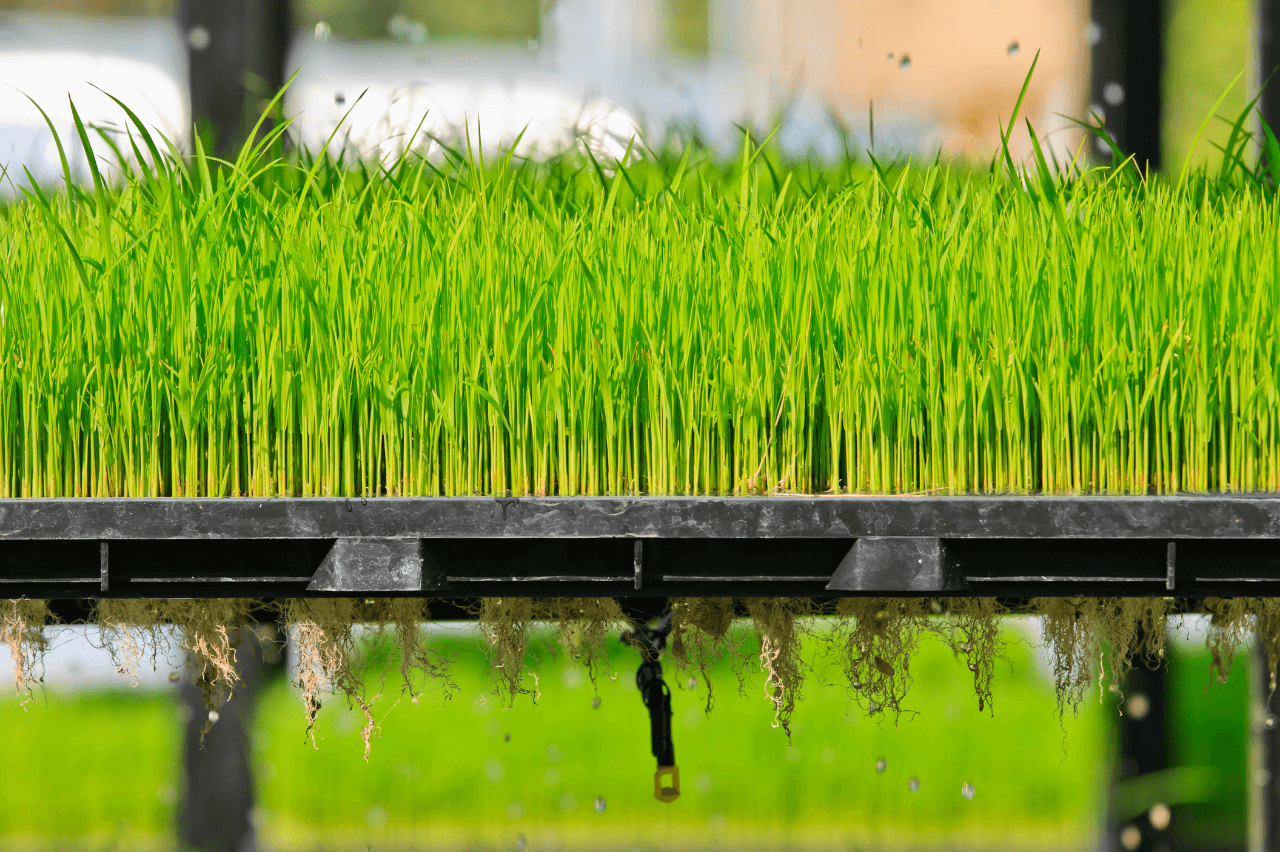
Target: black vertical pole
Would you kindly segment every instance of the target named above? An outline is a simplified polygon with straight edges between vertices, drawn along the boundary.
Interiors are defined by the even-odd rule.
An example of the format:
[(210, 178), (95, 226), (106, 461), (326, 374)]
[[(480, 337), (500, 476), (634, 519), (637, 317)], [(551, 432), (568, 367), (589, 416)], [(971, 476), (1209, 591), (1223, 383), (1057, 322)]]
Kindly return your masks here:
[(1254, 811), (1251, 815), (1250, 852), (1257, 850), (1272, 852), (1280, 847), (1280, 727), (1273, 706), (1267, 655), (1262, 642), (1256, 640), (1254, 651), (1255, 668), (1254, 699), (1251, 716), (1254, 757), (1252, 768), (1255, 773), (1248, 781), (1255, 789), (1250, 791)]
[[(1104, 122), (1109, 133), (1123, 147), (1127, 138), (1126, 127), (1127, 111), (1123, 104), (1126, 58), (1124, 50), (1126, 23), (1125, 0), (1090, 0), (1091, 11), (1089, 33), (1091, 45), (1090, 92), (1091, 108)], [(1095, 153), (1105, 157), (1107, 153), (1100, 140), (1095, 142)], [(1122, 99), (1116, 100), (1117, 91)]]
[[(1267, 83), (1258, 105), (1264, 120), (1273, 133), (1280, 137), (1280, 71), (1275, 70), (1280, 67), (1280, 0), (1255, 0), (1257, 7), (1256, 38), (1259, 66), (1259, 84)], [(1274, 70), (1276, 75), (1268, 79)]]
[[(1166, 663), (1155, 670), (1147, 668), (1141, 660), (1136, 659), (1124, 687), (1124, 702), (1118, 728), (1119, 763), (1116, 769), (1116, 780), (1121, 784), (1170, 768), (1171, 755), (1168, 718), (1169, 711), (1166, 686)], [(1113, 814), (1109, 821), (1107, 848), (1111, 850), (1136, 850), (1140, 852), (1170, 852), (1171, 846), (1170, 831), (1174, 813), (1169, 803), (1156, 803), (1150, 811), (1139, 814)]]
[(252, 815), (255, 797), (251, 765), (249, 730), (256, 702), (268, 679), (282, 661), (273, 623), (260, 641), (252, 627), (239, 629), (239, 646), (236, 650), (236, 670), (241, 680), (230, 700), (217, 709), (218, 719), (201, 741), (200, 732), (209, 717), (197, 685), (186, 681), (181, 689), (189, 713), (185, 728), (184, 768), (185, 779), (179, 825), (181, 848), (206, 852), (253, 852), (257, 847)]
[(1255, 641), (1253, 649), (1255, 668), (1251, 692), (1250, 711), (1251, 762), (1249, 767), (1255, 774), (1248, 778), (1250, 806), (1248, 852), (1274, 849), (1276, 830), (1276, 785), (1272, 783), (1273, 764), (1276, 758), (1276, 733), (1274, 721), (1268, 724), (1266, 720), (1270, 717), (1269, 698), (1269, 675), (1265, 651), (1260, 641)]
[(1140, 169), (1156, 171), (1161, 167), (1161, 127), (1163, 116), (1162, 84), (1165, 62), (1166, 0), (1092, 0), (1090, 36), (1092, 42), (1091, 103), (1100, 108), (1108, 130), (1126, 154), (1132, 154)]
[[(223, 159), (233, 160), (267, 101), (284, 85), (286, 56), (294, 25), (291, 0), (178, 0), (177, 21), (187, 44), (192, 119), (199, 133), (213, 133), (212, 153)], [(189, 684), (182, 689), (190, 714), (185, 733), (185, 785), (179, 832), (184, 847), (209, 852), (253, 852), (256, 844), (251, 816), (254, 798), (248, 731), (255, 699), (266, 676), (262, 654), (253, 654), (246, 629), (236, 665), (243, 682), (230, 702), (218, 710), (220, 717), (201, 745), (199, 733), (207, 717), (196, 688)]]
[(213, 131), (216, 155), (227, 160), (235, 156), (266, 102), (284, 85), (286, 54), (294, 27), (291, 0), (178, 0), (178, 23), (186, 41), (189, 61), (189, 80), (193, 120), (202, 131)]

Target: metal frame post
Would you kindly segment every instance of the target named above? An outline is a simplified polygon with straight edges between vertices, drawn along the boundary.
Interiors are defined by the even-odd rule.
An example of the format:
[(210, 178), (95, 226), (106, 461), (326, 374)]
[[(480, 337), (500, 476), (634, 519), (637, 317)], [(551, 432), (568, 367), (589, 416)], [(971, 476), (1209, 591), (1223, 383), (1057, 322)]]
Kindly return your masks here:
[[(1118, 764), (1115, 769), (1116, 782), (1123, 784), (1169, 769), (1171, 753), (1168, 698), (1167, 693), (1167, 662), (1153, 671), (1140, 660), (1134, 659), (1134, 666), (1126, 679), (1122, 712), (1118, 725)], [(1109, 826), (1110, 848), (1146, 852), (1169, 852), (1171, 824), (1155, 825), (1149, 812), (1135, 815), (1113, 814)], [(1172, 803), (1158, 803), (1170, 809)]]
[(269, 680), (283, 672), (283, 660), (276, 625), (267, 624), (237, 629), (235, 669), (240, 680), (230, 700), (217, 708), (217, 721), (202, 735), (207, 720), (212, 720), (204, 705), (200, 685), (189, 680), (182, 685), (182, 698), (188, 714), (184, 729), (184, 786), (177, 827), (184, 848), (215, 852), (255, 852), (257, 841), (252, 815), (255, 799), (249, 731), (257, 700), (267, 686)]
[[(295, 24), (291, 0), (179, 0), (177, 12), (178, 22), (187, 44), (192, 117), (198, 128), (212, 130), (215, 138), (214, 153), (225, 159), (233, 158), (268, 100), (284, 85), (286, 55)], [(263, 129), (270, 131), (269, 120)]]
[[(1272, 131), (1280, 137), (1280, 72), (1276, 72), (1280, 65), (1280, 0), (1256, 0), (1255, 43), (1257, 54), (1257, 77), (1255, 87), (1267, 83), (1266, 88), (1262, 90), (1258, 106), (1263, 120)], [(1277, 74), (1268, 82), (1268, 78), (1273, 72)]]
[(1099, 108), (1108, 130), (1124, 152), (1132, 155), (1142, 172), (1161, 168), (1161, 129), (1163, 117), (1162, 83), (1165, 64), (1166, 0), (1092, 0), (1090, 38), (1092, 43), (1091, 102), (1095, 111)]
[(1270, 679), (1265, 650), (1261, 641), (1255, 641), (1253, 652), (1254, 672), (1251, 707), (1249, 800), (1250, 804), (1248, 849), (1252, 852), (1270, 852), (1276, 848), (1280, 826), (1280, 780), (1280, 726), (1272, 709)]

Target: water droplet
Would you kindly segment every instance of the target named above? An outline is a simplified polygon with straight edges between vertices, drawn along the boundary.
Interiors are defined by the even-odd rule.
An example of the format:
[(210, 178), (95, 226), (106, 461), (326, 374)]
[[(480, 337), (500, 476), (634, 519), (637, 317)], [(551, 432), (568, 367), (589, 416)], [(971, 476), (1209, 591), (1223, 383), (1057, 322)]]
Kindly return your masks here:
[(594, 808), (597, 813), (604, 813), (606, 809), (606, 802), (603, 796), (596, 796), (594, 803)]
[(208, 713), (208, 721), (211, 723), (217, 723), (220, 717), (218, 711), (214, 710), (210, 710)]
[(909, 70), (911, 66), (911, 61), (910, 56), (904, 55), (899, 62), (898, 66), (900, 71), (905, 72)]
[(1007, 48), (1007, 52), (1010, 57), (1016, 57), (1020, 51), (1020, 44), (1015, 40), (1010, 43)]
[(512, 736), (508, 733), (504, 733), (503, 737), (503, 741), (506, 742), (510, 742)]
[(599, 709), (601, 705), (601, 699), (598, 697), (593, 697), (591, 703), (592, 709)]
[(170, 683), (178, 683), (181, 678), (179, 672), (169, 672), (168, 679)]
[(868, 714), (874, 714), (880, 712), (880, 706), (874, 703), (870, 703), (868, 707)]
[(919, 778), (913, 777), (908, 780), (908, 786), (909, 790), (913, 793), (918, 792), (920, 785)]
[(930, 606), (931, 613), (935, 615), (941, 614), (943, 612), (943, 608), (940, 602), (935, 599), (931, 601)]
[(971, 783), (965, 782), (962, 786), (961, 794), (967, 800), (973, 800), (976, 791), (974, 787)]
[(516, 839), (515, 848), (517, 852), (524, 852), (527, 848), (527, 842), (526, 838), (523, 834), (519, 834)]
[(1125, 98), (1125, 91), (1123, 85), (1116, 81), (1110, 81), (1103, 87), (1103, 98), (1106, 103), (1111, 106), (1118, 106), (1124, 102)]
[(887, 762), (885, 758), (881, 758), (876, 761), (875, 768), (878, 773), (882, 773), (886, 770), (887, 766)]
[(690, 690), (696, 690), (697, 686), (697, 679), (693, 677), (690, 677), (687, 682), (687, 688)]
[(895, 54), (891, 52), (887, 54), (887, 59), (889, 60), (893, 60), (895, 56)]
[(332, 35), (332, 29), (329, 23), (325, 21), (321, 21), (316, 24), (315, 31), (315, 40), (322, 42), (328, 42)]
[(968, 664), (968, 668), (970, 672), (975, 673), (978, 671), (978, 665), (973, 663)]
[(1277, 717), (1273, 714), (1269, 714), (1265, 719), (1263, 724), (1266, 729), (1269, 730), (1275, 729), (1277, 725)]
[(187, 36), (190, 46), (196, 51), (202, 51), (208, 48), (211, 42), (211, 34), (208, 28), (202, 25), (196, 25), (189, 30)]

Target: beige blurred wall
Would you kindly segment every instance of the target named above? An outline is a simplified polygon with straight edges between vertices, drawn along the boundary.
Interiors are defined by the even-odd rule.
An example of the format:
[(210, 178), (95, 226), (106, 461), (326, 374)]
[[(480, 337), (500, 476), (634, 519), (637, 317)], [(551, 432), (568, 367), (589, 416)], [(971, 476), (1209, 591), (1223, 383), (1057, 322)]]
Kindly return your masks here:
[[(999, 149), (998, 121), (1007, 122), (1036, 51), (1041, 53), (1021, 115), (1030, 119), (1043, 143), (1046, 139), (1060, 158), (1069, 159), (1080, 143), (1081, 133), (1055, 112), (1082, 118), (1087, 114), (1089, 54), (1087, 0), (711, 0), (711, 50), (735, 57), (750, 69), (748, 89), (754, 118), (766, 121), (801, 80), (838, 110), (853, 127), (867, 129), (869, 101), (883, 128), (897, 119), (932, 126), (928, 150), (941, 146), (944, 154), (986, 159)], [(1015, 156), (1024, 160), (1032, 150), (1022, 121), (1012, 143)]]

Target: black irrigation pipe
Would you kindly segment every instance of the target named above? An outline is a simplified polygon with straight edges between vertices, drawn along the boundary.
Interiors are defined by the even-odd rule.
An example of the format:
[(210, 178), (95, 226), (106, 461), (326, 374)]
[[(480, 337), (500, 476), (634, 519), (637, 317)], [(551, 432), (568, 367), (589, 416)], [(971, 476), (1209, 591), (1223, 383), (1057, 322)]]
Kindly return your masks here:
[(1008, 598), (1079, 595), (1162, 596), (1188, 600), (1211, 596), (1280, 596), (1280, 494), (1148, 497), (1077, 497), (781, 496), (759, 497), (404, 498), (0, 499), (0, 597), (48, 599), (417, 595), (456, 601), (485, 596), (610, 596), (647, 611), (671, 596), (969, 595)]

